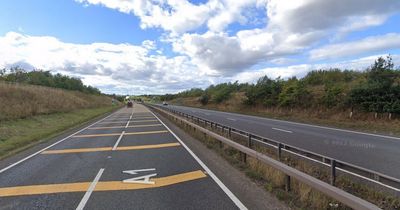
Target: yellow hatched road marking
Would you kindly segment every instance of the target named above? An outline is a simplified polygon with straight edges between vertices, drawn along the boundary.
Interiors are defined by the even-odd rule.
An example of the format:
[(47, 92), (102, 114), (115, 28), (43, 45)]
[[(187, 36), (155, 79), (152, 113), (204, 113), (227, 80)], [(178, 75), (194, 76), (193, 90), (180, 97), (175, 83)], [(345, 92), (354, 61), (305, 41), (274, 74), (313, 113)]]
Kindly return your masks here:
[(91, 137), (95, 137), (110, 136), (118, 136), (122, 134), (120, 133), (109, 133), (107, 134), (98, 134), (82, 135), (76, 135), (71, 137), (74, 138), (82, 138)]
[(150, 124), (148, 125), (132, 125), (127, 127), (123, 126), (118, 126), (102, 127), (95, 127), (87, 128), (90, 130), (95, 130), (106, 129), (121, 128), (130, 128), (143, 127), (147, 127), (162, 126), (162, 124)]
[(180, 144), (178, 143), (167, 143), (163, 144), (148, 145), (130, 146), (125, 146), (117, 147), (116, 150), (118, 151), (133, 150), (150, 149), (160, 148), (171, 147), (180, 146)]
[[(150, 179), (156, 183), (154, 185), (134, 183), (124, 183), (121, 181), (110, 181), (98, 182), (94, 190), (95, 191), (107, 191), (130, 190), (134, 190), (163, 187), (171, 185), (195, 180), (207, 177), (201, 169), (196, 171), (190, 172), (165, 177)], [(78, 183), (50, 184), (46, 185), (36, 185), (26, 186), (10, 187), (0, 188), (0, 197), (17, 196), (37, 195), (44, 194), (60, 193), (77, 192), (86, 192), (91, 182), (80, 182)]]
[[(76, 135), (72, 137), (74, 138), (87, 138), (94, 137), (111, 136), (119, 136), (122, 134), (120, 133), (110, 133), (106, 134), (96, 134), (80, 135)], [(153, 134), (164, 133), (168, 133), (168, 130), (162, 130), (158, 131), (150, 131), (138, 132), (134, 132), (124, 133), (124, 136), (129, 135), (138, 135)]]
[(55, 150), (50, 150), (44, 151), (40, 154), (58, 154), (73, 153), (77, 153), (92, 152), (107, 151), (111, 151), (112, 149), (112, 147), (100, 147), (98, 148), (87, 148), (73, 149)]
[(152, 120), (133, 120), (129, 122), (158, 122), (158, 120), (156, 119)]
[(151, 131), (137, 132), (133, 132), (123, 134), (125, 135), (135, 135), (150, 134), (154, 134), (163, 133), (167, 133), (170, 131), (166, 130), (162, 130), (160, 131)]
[[(121, 123), (126, 123), (129, 121), (108, 121), (104, 122), (100, 122), (96, 124), (106, 124)], [(132, 120), (129, 122), (155, 122), (159, 121), (155, 119), (153, 120)]]
[[(113, 147), (100, 147), (98, 148), (87, 148), (73, 149), (53, 150), (48, 150), (41, 153), (42, 154), (59, 154), (76, 153), (95, 152), (107, 151), (111, 151)], [(121, 146), (116, 148), (116, 151), (137, 150), (148, 149), (152, 149), (170, 147), (180, 146), (180, 144), (178, 143), (166, 143), (164, 144), (142, 145), (134, 146)]]

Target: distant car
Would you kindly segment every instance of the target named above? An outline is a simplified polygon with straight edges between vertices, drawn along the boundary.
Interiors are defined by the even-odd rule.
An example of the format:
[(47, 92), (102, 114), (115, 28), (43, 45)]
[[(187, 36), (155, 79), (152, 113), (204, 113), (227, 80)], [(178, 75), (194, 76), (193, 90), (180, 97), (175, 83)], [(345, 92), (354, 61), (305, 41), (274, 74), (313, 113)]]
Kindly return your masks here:
[(166, 106), (169, 104), (165, 101), (163, 101), (163, 105)]
[(127, 104), (127, 108), (132, 108), (133, 106), (133, 102), (132, 101), (128, 101)]

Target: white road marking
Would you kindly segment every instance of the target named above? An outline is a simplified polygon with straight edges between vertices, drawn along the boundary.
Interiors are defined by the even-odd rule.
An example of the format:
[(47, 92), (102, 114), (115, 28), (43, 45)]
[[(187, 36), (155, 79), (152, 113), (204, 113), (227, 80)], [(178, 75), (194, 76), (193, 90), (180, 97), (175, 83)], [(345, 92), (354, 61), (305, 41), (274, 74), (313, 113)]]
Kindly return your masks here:
[[(151, 177), (157, 176), (157, 174), (155, 172), (154, 174), (150, 174), (141, 176), (128, 179), (123, 180), (124, 183), (131, 183), (148, 184), (155, 184), (155, 182), (150, 180)], [(124, 173), (134, 175), (138, 174), (138, 172), (142, 172), (153, 171), (157, 170), (154, 168), (150, 168), (148, 169), (127, 170), (122, 172)]]
[(80, 210), (84, 209), (85, 206), (97, 184), (104, 171), (104, 168), (101, 168), (93, 181), (89, 187), (87, 191), (76, 209), (76, 210)]
[(286, 130), (277, 128), (271, 128), (274, 130), (285, 132), (289, 133), (293, 133), (293, 131)]
[(208, 113), (203, 113), (206, 115), (211, 115)]
[(112, 149), (113, 151), (116, 150), (116, 149), (118, 146), (122, 138), (125, 133), (125, 131), (123, 131), (119, 137), (117, 141), (113, 147)]
[(225, 118), (232, 121), (238, 121), (236, 119), (232, 118)]
[(153, 116), (155, 116), (165, 127), (180, 143), (192, 156), (200, 165), (207, 173), (217, 184), (225, 193), (236, 205), (239, 209), (243, 210), (247, 210), (247, 208), (222, 182), (203, 162), (199, 159), (197, 155), (194, 154), (189, 148), (173, 131), (162, 121), (152, 112), (151, 112)]
[(129, 125), (130, 121), (128, 119), (128, 121), (125, 127), (126, 129)]
[(82, 129), (60, 140), (38, 151), (16, 162), (0, 170), (0, 174), (11, 168), (12, 168), (21, 163), (35, 156), (52, 147), (64, 141), (77, 134), (94, 125), (116, 114), (116, 112), (105, 117)]

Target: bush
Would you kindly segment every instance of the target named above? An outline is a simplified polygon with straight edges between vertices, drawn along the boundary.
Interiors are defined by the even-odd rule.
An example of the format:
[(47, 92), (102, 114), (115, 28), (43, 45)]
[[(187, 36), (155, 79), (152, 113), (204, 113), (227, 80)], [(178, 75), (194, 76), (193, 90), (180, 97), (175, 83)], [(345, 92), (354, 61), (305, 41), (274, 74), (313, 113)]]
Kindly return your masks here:
[(202, 95), (199, 99), (200, 103), (203, 105), (204, 105), (208, 104), (209, 100), (209, 96), (206, 94)]

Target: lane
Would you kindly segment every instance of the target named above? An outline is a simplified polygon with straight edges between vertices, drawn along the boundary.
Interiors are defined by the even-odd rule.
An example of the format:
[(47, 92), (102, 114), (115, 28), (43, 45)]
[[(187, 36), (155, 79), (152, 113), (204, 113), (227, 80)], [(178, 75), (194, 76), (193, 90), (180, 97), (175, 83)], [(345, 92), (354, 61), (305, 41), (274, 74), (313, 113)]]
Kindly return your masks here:
[(245, 207), (213, 173), (194, 156), (187, 149), (161, 121), (144, 106), (135, 104), (133, 109), (125, 108), (110, 116), (70, 136), (65, 140), (46, 149), (19, 164), (0, 173), (0, 209), (129, 209), (134, 208), (143, 209), (246, 209)]
[(398, 178), (400, 178), (400, 157), (400, 138), (345, 130), (320, 126), (292, 122), (253, 116), (195, 108), (169, 105), (168, 107), (179, 111), (223, 124), (282, 142), (291, 145), (340, 160), (373, 170)]

